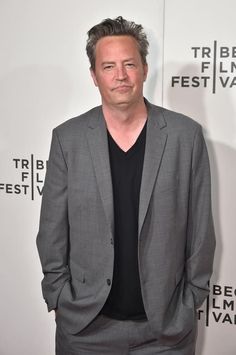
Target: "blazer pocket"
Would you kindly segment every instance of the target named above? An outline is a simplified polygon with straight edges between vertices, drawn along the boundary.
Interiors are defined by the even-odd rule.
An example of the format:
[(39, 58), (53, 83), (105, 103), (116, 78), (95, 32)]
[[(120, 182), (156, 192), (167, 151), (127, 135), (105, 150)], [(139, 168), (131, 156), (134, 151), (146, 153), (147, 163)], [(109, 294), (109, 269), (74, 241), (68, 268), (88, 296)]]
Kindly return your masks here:
[(73, 275), (71, 271), (71, 278), (67, 280), (63, 286), (58, 299), (58, 308), (63, 304), (70, 302), (71, 302), (76, 299), (78, 299), (82, 285), (80, 284), (85, 283), (85, 276), (84, 271), (77, 267), (73, 272)]
[(85, 283), (86, 279), (85, 278), (85, 274), (84, 270), (77, 265), (73, 267), (73, 272), (71, 269), (71, 278), (73, 282), (73, 279), (82, 283)]

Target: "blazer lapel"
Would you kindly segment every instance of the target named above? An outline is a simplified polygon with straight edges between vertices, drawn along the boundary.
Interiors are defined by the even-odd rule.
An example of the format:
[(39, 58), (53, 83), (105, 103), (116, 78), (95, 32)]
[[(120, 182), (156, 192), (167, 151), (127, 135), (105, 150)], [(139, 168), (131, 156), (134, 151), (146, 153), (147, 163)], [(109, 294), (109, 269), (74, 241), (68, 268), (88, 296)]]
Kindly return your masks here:
[[(139, 214), (139, 237), (141, 232), (144, 221), (147, 211), (153, 188), (157, 177), (165, 147), (167, 138), (167, 134), (162, 131), (162, 128), (166, 126), (166, 124), (160, 108), (157, 108), (153, 106), (145, 100), (148, 110), (148, 116), (145, 153), (144, 160), (141, 187), (140, 191)], [(113, 197), (112, 183), (109, 158), (107, 134), (105, 120), (104, 120), (101, 106), (94, 110), (88, 124), (88, 130), (87, 137), (98, 186), (107, 221), (107, 222), (113, 235), (114, 233), (114, 220)]]
[(145, 100), (148, 110), (148, 118), (147, 125), (146, 142), (145, 153), (143, 167), (142, 179), (140, 192), (139, 213), (139, 237), (141, 232), (144, 221), (147, 211), (149, 203), (157, 176), (160, 168), (162, 158), (166, 144), (167, 136), (168, 135), (161, 130), (167, 125), (162, 114), (161, 109), (153, 106)]
[(111, 175), (109, 157), (108, 144), (106, 126), (101, 107), (99, 107), (94, 110), (94, 112), (89, 122), (87, 137), (89, 145), (96, 178), (98, 187), (103, 205), (107, 221), (112, 233), (114, 233), (114, 224), (113, 201), (113, 196)]

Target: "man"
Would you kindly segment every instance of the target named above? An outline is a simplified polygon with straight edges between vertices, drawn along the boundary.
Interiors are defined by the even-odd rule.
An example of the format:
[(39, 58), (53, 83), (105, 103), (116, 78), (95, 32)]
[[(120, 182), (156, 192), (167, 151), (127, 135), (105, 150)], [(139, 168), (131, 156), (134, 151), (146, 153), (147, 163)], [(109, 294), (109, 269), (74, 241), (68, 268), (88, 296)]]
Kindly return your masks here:
[(90, 61), (92, 78), (101, 95), (102, 105), (64, 123), (54, 130), (42, 201), (40, 226), (37, 243), (44, 274), (42, 283), (43, 293), (49, 311), (56, 310), (56, 355), (87, 354), (134, 354), (192, 355), (195, 351), (196, 333), (196, 311), (208, 294), (208, 284), (211, 273), (215, 243), (211, 209), (209, 161), (200, 125), (187, 117), (150, 104), (143, 96), (143, 84), (147, 77), (148, 67), (146, 60), (148, 49), (148, 42), (142, 26), (119, 17), (113, 20), (108, 19), (95, 26), (88, 32), (87, 53)]

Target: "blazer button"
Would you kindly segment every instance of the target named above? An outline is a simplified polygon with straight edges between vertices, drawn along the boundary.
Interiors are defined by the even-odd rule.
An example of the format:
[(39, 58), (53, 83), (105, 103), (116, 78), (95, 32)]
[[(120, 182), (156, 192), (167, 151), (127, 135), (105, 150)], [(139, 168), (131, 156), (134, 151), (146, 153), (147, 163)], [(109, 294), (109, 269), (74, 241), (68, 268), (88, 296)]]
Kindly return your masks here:
[(111, 280), (109, 279), (107, 279), (107, 285), (110, 286), (111, 284)]

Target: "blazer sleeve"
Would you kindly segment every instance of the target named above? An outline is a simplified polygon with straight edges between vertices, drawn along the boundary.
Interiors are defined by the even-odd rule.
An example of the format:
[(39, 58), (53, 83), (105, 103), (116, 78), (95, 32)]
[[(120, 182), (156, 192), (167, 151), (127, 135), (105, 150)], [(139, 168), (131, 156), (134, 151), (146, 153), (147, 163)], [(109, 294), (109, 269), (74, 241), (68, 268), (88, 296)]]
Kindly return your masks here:
[(42, 288), (43, 296), (48, 307), (48, 311), (57, 308), (57, 299), (64, 284), (70, 277), (68, 266), (68, 250), (69, 228), (68, 218), (67, 197), (67, 166), (64, 154), (56, 130), (53, 133), (49, 158), (43, 191), (40, 219), (39, 231), (37, 237), (37, 246), (44, 276), (42, 283)]
[(211, 185), (210, 168), (207, 150), (202, 131), (201, 126), (199, 126), (195, 134), (193, 146), (190, 191), (189, 196), (189, 209), (187, 235), (186, 260), (185, 268), (186, 282), (186, 292), (190, 290), (193, 295), (195, 307), (199, 308), (209, 293), (209, 281), (212, 273), (214, 252), (215, 248), (215, 237), (212, 214), (211, 203)]

